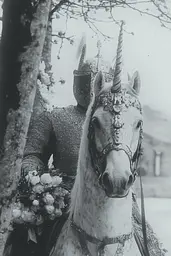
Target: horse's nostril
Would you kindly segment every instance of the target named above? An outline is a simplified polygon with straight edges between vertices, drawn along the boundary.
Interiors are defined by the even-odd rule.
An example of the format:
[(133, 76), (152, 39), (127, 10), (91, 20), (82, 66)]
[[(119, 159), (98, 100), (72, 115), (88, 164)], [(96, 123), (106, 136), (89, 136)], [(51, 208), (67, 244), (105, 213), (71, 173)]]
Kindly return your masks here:
[(113, 186), (108, 173), (106, 172), (105, 172), (102, 177), (102, 182), (104, 186), (107, 190), (112, 192), (113, 188)]
[(131, 174), (128, 179), (123, 179), (121, 182), (121, 186), (124, 190), (128, 190), (129, 189), (133, 182), (133, 177)]
[(109, 174), (108, 173), (104, 173), (102, 179), (104, 185), (107, 185), (109, 182)]

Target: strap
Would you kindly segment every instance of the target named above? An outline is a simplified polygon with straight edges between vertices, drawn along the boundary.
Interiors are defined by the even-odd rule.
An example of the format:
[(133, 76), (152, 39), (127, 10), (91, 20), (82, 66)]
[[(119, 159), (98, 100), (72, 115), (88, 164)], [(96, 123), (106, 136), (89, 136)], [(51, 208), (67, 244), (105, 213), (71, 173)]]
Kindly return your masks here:
[(141, 242), (143, 241), (141, 240), (138, 233), (136, 229), (135, 229), (134, 233), (134, 237), (137, 244), (139, 250), (141, 254), (141, 256), (146, 256), (144, 245), (145, 244)]
[(86, 233), (84, 232), (80, 232), (83, 230), (81, 230), (77, 227), (73, 221), (71, 223), (71, 227), (73, 227), (73, 232), (76, 233), (78, 239), (84, 254), (88, 256), (92, 256), (89, 251), (87, 244)]
[(145, 213), (144, 198), (143, 190), (142, 181), (141, 175), (139, 172), (140, 180), (141, 196), (141, 207), (142, 223), (142, 228), (143, 234), (144, 246), (145, 252), (144, 256), (150, 256), (150, 254), (148, 248), (147, 234), (146, 227), (146, 220)]

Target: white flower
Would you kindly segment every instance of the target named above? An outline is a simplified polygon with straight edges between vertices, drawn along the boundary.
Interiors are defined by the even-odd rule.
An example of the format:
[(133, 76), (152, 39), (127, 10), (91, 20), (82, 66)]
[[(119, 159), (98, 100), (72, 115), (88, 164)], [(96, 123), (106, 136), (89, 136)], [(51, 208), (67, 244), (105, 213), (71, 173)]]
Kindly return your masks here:
[(19, 218), (21, 215), (21, 210), (19, 209), (13, 209), (12, 214), (13, 218)]
[(64, 208), (65, 206), (65, 204), (63, 200), (60, 200), (59, 203), (59, 208)]
[(47, 86), (48, 85), (50, 84), (50, 78), (49, 77), (45, 72), (41, 78), (43, 84)]
[(30, 183), (34, 186), (40, 182), (40, 177), (38, 176), (32, 176), (30, 179)]
[(29, 181), (29, 175), (26, 175), (25, 178), (26, 181)]
[(55, 206), (50, 205), (46, 205), (45, 208), (48, 214), (52, 214), (53, 213), (55, 208), (53, 207)]
[(48, 193), (46, 193), (43, 200), (44, 200), (44, 202), (48, 205), (52, 205), (54, 203), (54, 199), (52, 195)]
[(35, 200), (32, 202), (33, 206), (39, 206), (39, 201), (37, 200)]
[(30, 209), (32, 212), (37, 213), (39, 209), (39, 207), (37, 206), (32, 205)]
[(35, 218), (35, 214), (33, 212), (26, 210), (24, 211), (23, 211), (21, 216), (24, 221), (25, 222), (29, 222), (30, 223), (34, 222)]
[[(37, 177), (37, 181), (38, 179), (38, 177), (40, 182), (40, 177), (39, 179), (38, 172), (35, 170), (31, 170), (33, 171), (29, 171), (27, 175), (25, 176), (25, 180), (29, 182), (31, 182), (32, 178), (34, 183), (35, 179), (33, 179), (33, 177)], [(35, 184), (31, 184), (33, 185), (37, 184), (36, 182)]]
[(70, 193), (66, 190), (60, 187), (56, 187), (54, 190), (54, 192), (53, 192), (55, 196), (62, 197), (64, 197), (68, 194)]
[(13, 222), (17, 224), (23, 224), (25, 222), (21, 219), (23, 218), (16, 218), (12, 220), (14, 221)]
[(36, 196), (36, 194), (32, 193), (31, 193), (29, 197), (29, 198), (31, 201), (35, 200)]
[(56, 216), (53, 212), (49, 217), (50, 220), (54, 220), (56, 217)]
[(44, 173), (40, 178), (40, 182), (43, 184), (48, 184), (52, 183), (52, 179), (49, 173)]
[(33, 188), (33, 191), (38, 194), (40, 194), (44, 191), (44, 187), (40, 184), (36, 184)]
[(62, 178), (58, 176), (53, 176), (52, 179), (52, 186), (56, 187), (57, 186), (62, 182)]
[(19, 209), (23, 208), (22, 207), (22, 206), (21, 202), (16, 202), (14, 208)]
[(55, 209), (55, 213), (56, 217), (60, 217), (62, 214), (62, 213), (61, 209), (57, 209), (59, 208)]

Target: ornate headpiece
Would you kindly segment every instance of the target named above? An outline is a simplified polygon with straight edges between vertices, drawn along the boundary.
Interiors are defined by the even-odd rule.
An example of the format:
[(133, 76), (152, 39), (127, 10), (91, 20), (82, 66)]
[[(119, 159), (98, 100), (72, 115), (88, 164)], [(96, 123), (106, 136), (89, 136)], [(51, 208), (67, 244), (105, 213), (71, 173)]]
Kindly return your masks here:
[[(93, 114), (97, 108), (102, 107), (106, 111), (110, 112), (113, 116), (111, 127), (113, 142), (110, 141), (104, 148), (101, 152), (97, 152), (96, 148), (97, 147), (93, 146), (94, 140), (94, 132), (92, 123), (90, 122), (88, 138), (89, 138), (89, 149), (93, 166), (100, 178), (102, 174), (103, 163), (106, 155), (112, 150), (123, 150), (128, 155), (130, 162), (130, 167), (133, 173), (135, 173), (137, 168), (141, 146), (142, 136), (142, 125), (140, 122), (140, 131), (138, 144), (136, 152), (132, 152), (129, 145), (124, 144), (120, 138), (121, 130), (124, 124), (122, 119), (122, 115), (123, 111), (130, 107), (137, 108), (141, 114), (142, 110), (141, 105), (138, 99), (135, 90), (135, 96), (134, 91), (124, 88), (122, 88), (121, 83), (121, 70), (122, 72), (121, 66), (122, 62), (121, 61), (122, 53), (121, 55), (122, 49), (122, 38), (123, 34), (122, 32), (124, 23), (122, 21), (119, 37), (117, 51), (116, 63), (114, 73), (113, 83), (112, 86), (105, 90), (102, 90), (101, 93), (96, 95), (91, 115), (93, 116)], [(95, 156), (98, 155), (98, 157)]]

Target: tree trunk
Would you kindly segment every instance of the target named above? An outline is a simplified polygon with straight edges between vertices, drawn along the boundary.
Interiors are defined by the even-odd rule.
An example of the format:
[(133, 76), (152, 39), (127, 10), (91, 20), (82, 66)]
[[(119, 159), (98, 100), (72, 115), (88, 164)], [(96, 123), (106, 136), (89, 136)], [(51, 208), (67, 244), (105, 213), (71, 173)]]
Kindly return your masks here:
[(21, 163), (26, 140), (26, 137), (30, 121), (31, 114), (33, 107), (36, 91), (36, 85), (39, 68), (46, 32), (50, 8), (51, 4), (51, 0), (5, 0), (3, 8), (3, 26), (0, 50), (0, 144), (1, 150), (3, 144), (3, 151), (1, 155), (0, 170), (0, 227), (0, 256), (2, 255), (4, 246), (10, 225), (11, 217), (11, 208), (14, 201), (17, 190), (18, 179), (20, 175)]
[(46, 36), (43, 49), (42, 58), (42, 59), (45, 63), (45, 72), (47, 72), (47, 73), (51, 71), (52, 66), (51, 65), (51, 56), (52, 40), (52, 19), (53, 18), (49, 17), (47, 29)]
[[(53, 84), (51, 60), (52, 39), (52, 20), (53, 19), (49, 18), (48, 23), (45, 40), (42, 54), (41, 61), (44, 62), (45, 66), (45, 72), (49, 77), (50, 84), (47, 86), (47, 91), (49, 89), (48, 87), (52, 86)], [(42, 97), (41, 93), (41, 89), (37, 84), (37, 89), (34, 103), (33, 112), (31, 119), (31, 122), (33, 122), (37, 117), (40, 114), (45, 110), (47, 109), (47, 105), (46, 100)], [(41, 78), (40, 79), (41, 81)]]

